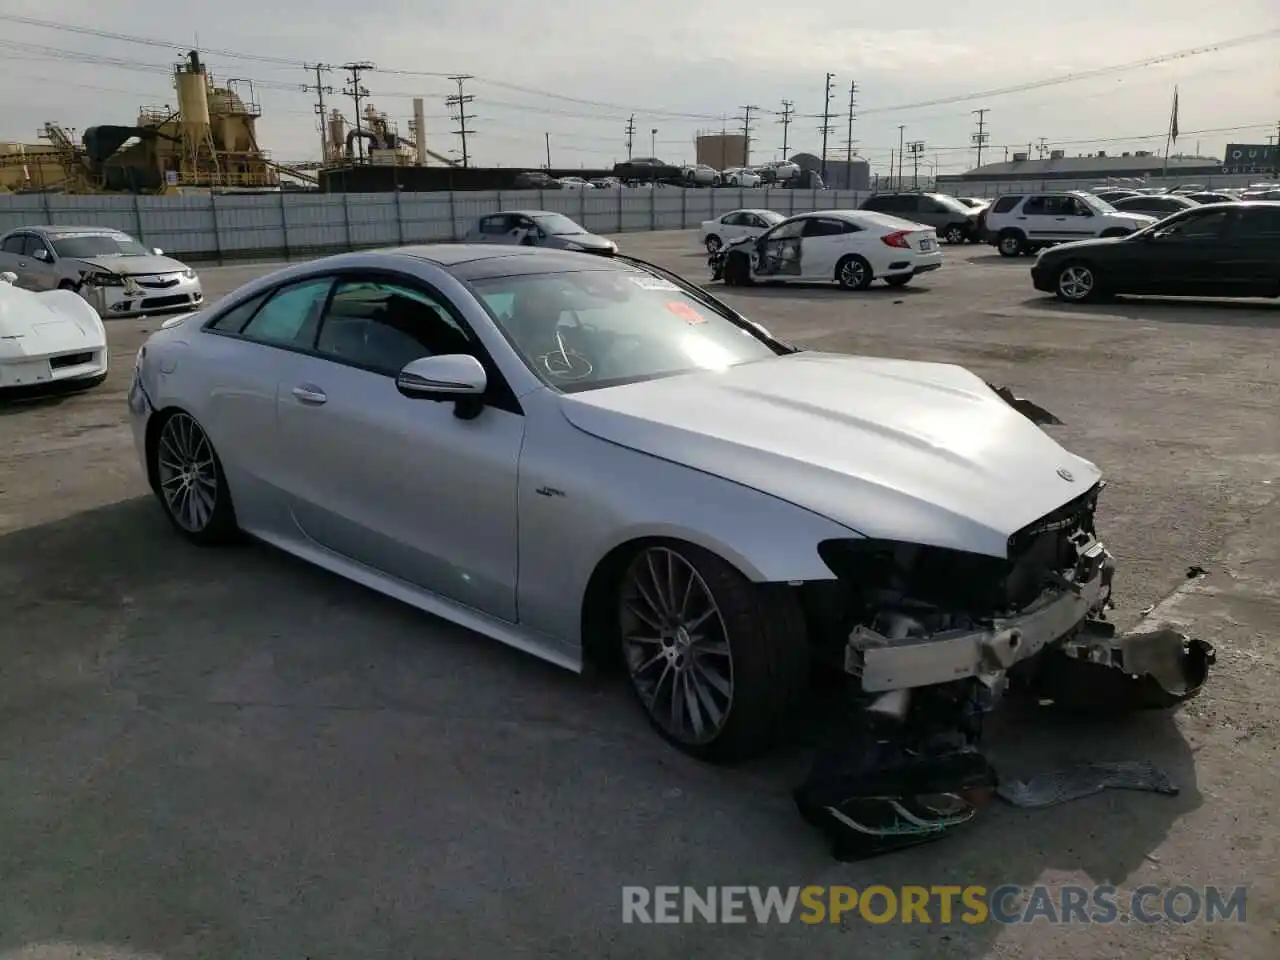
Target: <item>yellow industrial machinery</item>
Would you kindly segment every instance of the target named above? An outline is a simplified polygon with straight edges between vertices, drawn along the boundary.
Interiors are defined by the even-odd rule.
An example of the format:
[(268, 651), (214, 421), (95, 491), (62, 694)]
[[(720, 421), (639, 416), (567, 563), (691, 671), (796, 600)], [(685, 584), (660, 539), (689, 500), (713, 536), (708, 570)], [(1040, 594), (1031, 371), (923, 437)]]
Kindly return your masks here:
[(57, 190), (74, 193), (177, 193), (192, 190), (279, 189), (281, 172), (304, 182), (315, 183), (315, 178), (275, 164), (258, 145), (255, 124), (262, 114), (250, 81), (234, 80), (215, 86), (196, 50), (175, 66), (174, 81), (178, 107), (142, 107), (135, 126), (96, 126), (86, 129), (78, 145), (73, 132), (47, 122), (37, 145), (0, 144), (0, 187), (14, 191)]

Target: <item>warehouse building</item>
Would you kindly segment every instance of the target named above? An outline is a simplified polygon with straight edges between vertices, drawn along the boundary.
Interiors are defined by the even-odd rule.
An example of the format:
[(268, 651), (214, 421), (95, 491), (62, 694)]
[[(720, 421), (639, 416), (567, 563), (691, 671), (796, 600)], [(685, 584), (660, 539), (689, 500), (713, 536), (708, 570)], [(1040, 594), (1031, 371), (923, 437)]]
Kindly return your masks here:
[[(1061, 150), (1054, 150), (1045, 158), (1031, 159), (1029, 152), (1014, 152), (1007, 161), (981, 165), (962, 174), (942, 175), (937, 178), (939, 185), (983, 182), (1038, 181), (1161, 177), (1166, 171), (1166, 160), (1150, 151), (1139, 151), (1110, 154), (1106, 151), (1069, 157)], [(1223, 160), (1210, 157), (1187, 156), (1171, 156), (1167, 162), (1167, 176), (1183, 179), (1223, 175)]]

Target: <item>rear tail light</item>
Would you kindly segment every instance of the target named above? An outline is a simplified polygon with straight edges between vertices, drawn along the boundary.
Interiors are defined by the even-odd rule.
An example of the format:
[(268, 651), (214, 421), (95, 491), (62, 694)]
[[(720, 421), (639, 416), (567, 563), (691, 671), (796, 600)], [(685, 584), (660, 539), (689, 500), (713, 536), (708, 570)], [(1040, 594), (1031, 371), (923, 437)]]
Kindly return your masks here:
[(889, 247), (904, 249), (910, 249), (909, 245), (906, 238), (911, 231), (897, 231), (881, 237), (882, 242)]

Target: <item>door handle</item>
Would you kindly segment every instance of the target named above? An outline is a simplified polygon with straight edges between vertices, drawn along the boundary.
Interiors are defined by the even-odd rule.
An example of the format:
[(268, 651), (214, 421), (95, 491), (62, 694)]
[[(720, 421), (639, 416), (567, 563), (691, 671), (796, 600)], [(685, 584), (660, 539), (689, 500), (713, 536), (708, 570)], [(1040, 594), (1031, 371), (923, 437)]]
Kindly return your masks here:
[(326, 394), (318, 388), (311, 385), (300, 385), (292, 389), (292, 394), (299, 402), (310, 405), (319, 405), (324, 404), (327, 400)]
[(1015, 218), (1019, 220), (1024, 220), (1029, 219), (1025, 216), (1019, 216)]

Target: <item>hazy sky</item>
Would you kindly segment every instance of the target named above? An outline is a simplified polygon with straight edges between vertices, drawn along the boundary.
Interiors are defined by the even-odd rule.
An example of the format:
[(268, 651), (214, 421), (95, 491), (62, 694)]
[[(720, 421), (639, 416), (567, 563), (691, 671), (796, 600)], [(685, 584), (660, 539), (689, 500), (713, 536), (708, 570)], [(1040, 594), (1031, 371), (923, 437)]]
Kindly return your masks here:
[[(778, 157), (783, 135), (776, 117), (784, 97), (796, 103), (788, 147), (819, 152), (825, 73), (833, 72), (831, 156), (845, 149), (850, 82), (858, 82), (854, 142), (876, 170), (886, 168), (903, 123), (906, 141), (925, 141), (922, 174), (935, 166), (952, 173), (974, 165), (972, 110), (986, 106), (992, 160), (1042, 139), (1070, 153), (1162, 148), (1174, 85), (1180, 85), (1179, 150), (1220, 157), (1227, 141), (1266, 142), (1280, 120), (1280, 36), (1073, 82), (931, 106), (913, 106), (1156, 57), (1280, 28), (1280, 2), (1241, 0), (1215, 8), (1201, 0), (1074, 0), (1068, 5), (1001, 0), (917, 0), (908, 6), (847, 0), (813, 0), (797, 5), (761, 3), (755, 19), (741, 0), (650, 0), (643, 4), (607, 4), (592, 0), (437, 0), (431, 3), (382, 0), (367, 7), (337, 0), (225, 0), (195, 7), (149, 0), (5, 0), (0, 11), (120, 35), (117, 39), (0, 21), (0, 140), (32, 141), (45, 120), (80, 129), (98, 123), (131, 124), (139, 106), (174, 103), (169, 72), (180, 50), (128, 41), (133, 38), (201, 46), (214, 79), (253, 79), (263, 109), (259, 139), (281, 161), (313, 159), (320, 145), (303, 63), (369, 60), (380, 69), (365, 75), (371, 101), (407, 130), (413, 95), (427, 98), (428, 147), (443, 154), (459, 147), (444, 98), (456, 91), (447, 74), (468, 73), (475, 133), (468, 145), (475, 164), (536, 165), (545, 162), (545, 133), (555, 166), (601, 166), (626, 157), (624, 126), (634, 112), (637, 157), (655, 153), (669, 163), (693, 159), (692, 139), (699, 129), (741, 128), (742, 106), (760, 106), (753, 128), (753, 161)], [(330, 104), (353, 114), (340, 68), (326, 75)]]

